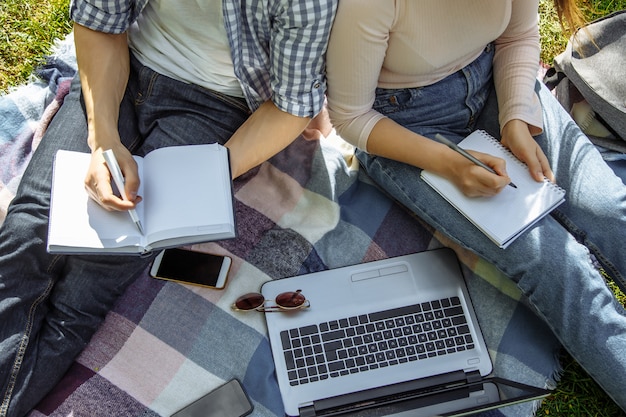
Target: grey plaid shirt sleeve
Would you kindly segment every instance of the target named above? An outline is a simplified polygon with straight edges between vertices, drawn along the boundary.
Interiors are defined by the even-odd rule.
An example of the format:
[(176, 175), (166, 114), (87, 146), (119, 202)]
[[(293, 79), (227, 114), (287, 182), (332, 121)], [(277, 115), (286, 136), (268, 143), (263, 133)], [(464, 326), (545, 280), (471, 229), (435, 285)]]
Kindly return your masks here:
[(312, 117), (320, 111), (323, 105), (326, 91), (325, 62), (326, 49), (336, 8), (336, 1), (308, 1), (290, 2), (290, 7), (286, 8), (282, 18), (277, 20), (279, 27), (275, 28), (270, 47), (271, 86), (273, 93), (273, 100), (277, 107), (292, 114)]
[(253, 111), (262, 103), (271, 99), (279, 109), (294, 115), (304, 117), (313, 117), (323, 108), (326, 89), (325, 64), (325, 54), (331, 27), (336, 12), (337, 0), (298, 1), (286, 0), (271, 0), (262, 3), (250, 2), (243, 4), (238, 0), (224, 0), (226, 29), (230, 38), (235, 73), (239, 80), (250, 107)]
[(101, 32), (117, 34), (125, 32), (128, 28), (136, 19), (140, 12), (146, 4), (147, 0), (72, 0), (70, 4), (70, 18), (77, 23), (88, 28)]

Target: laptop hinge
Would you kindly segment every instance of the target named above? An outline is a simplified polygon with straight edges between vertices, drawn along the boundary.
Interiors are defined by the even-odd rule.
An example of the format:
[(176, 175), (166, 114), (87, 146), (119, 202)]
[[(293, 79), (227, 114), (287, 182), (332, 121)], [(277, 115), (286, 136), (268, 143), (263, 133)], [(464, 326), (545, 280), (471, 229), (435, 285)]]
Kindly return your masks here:
[(418, 379), (353, 393), (317, 400), (312, 402), (302, 403), (299, 407), (299, 413), (300, 417), (329, 416), (350, 412), (355, 412), (383, 404), (392, 403), (418, 395), (423, 395), (428, 391), (433, 392), (438, 388), (458, 386), (463, 385), (470, 378), (474, 378), (474, 372), (459, 371)]
[(472, 383), (479, 382), (482, 378), (479, 371), (477, 370), (473, 370), (475, 371), (470, 371), (465, 373), (466, 375), (466, 379), (468, 383)]
[(299, 410), (299, 416), (302, 417), (312, 417), (316, 416), (316, 412), (315, 409), (314, 404), (315, 403), (311, 402), (300, 405)]

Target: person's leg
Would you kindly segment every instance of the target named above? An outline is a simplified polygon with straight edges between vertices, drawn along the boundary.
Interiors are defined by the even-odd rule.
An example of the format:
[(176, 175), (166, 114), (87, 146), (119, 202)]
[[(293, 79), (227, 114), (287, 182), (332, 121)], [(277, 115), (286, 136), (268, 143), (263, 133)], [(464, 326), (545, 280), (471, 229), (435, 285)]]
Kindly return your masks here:
[[(24, 176), (0, 233), (0, 416), (22, 416), (36, 404), (55, 384), (69, 367), (77, 354), (83, 349), (118, 297), (150, 261), (149, 257), (100, 255), (78, 256), (49, 255), (46, 251), (46, 243), (52, 161), (56, 150), (61, 148), (87, 152), (85, 116), (80, 101), (80, 86), (76, 81), (72, 92), (53, 121)], [(241, 107), (239, 100), (220, 96), (158, 75), (133, 60), (133, 73), (120, 118), (120, 132), (124, 143), (133, 153), (142, 154), (157, 147), (190, 143), (225, 142), (248, 115), (247, 107)]]
[[(567, 190), (566, 203), (553, 212), (553, 217), (563, 225), (575, 239), (591, 251), (622, 291), (626, 291), (626, 253), (619, 243), (626, 241), (626, 186), (610, 167), (606, 164), (601, 155), (544, 85), (538, 82), (537, 91), (543, 106), (544, 133), (536, 138), (548, 157), (559, 184)], [(572, 296), (563, 307), (570, 309), (579, 316), (576, 334), (564, 334), (563, 345), (587, 372), (594, 378), (622, 409), (626, 411), (626, 343), (626, 312), (605, 285), (603, 278), (593, 265), (588, 276), (575, 276), (559, 273)], [(558, 261), (558, 268), (567, 262), (576, 262), (576, 258), (567, 253), (567, 258)], [(580, 258), (578, 262), (582, 268), (587, 269), (588, 260)], [(556, 246), (551, 252), (557, 260), (561, 250)], [(556, 320), (555, 327), (560, 323)]]
[[(544, 132), (535, 138), (549, 158), (551, 167), (555, 173), (557, 184), (567, 188), (566, 202), (551, 214), (571, 233), (592, 252), (622, 291), (626, 293), (626, 257), (620, 247), (611, 238), (615, 232), (622, 233), (617, 239), (624, 237), (624, 223), (626, 219), (626, 188), (620, 178), (604, 160), (597, 149), (587, 138), (546, 87), (538, 81), (536, 85), (536, 91), (542, 104), (544, 123)], [(484, 129), (499, 139), (497, 116), (497, 100), (492, 93), (478, 121), (477, 128)]]
[[(588, 152), (588, 141), (578, 133), (574, 136), (566, 114), (548, 105), (544, 115), (550, 127), (539, 140), (551, 160), (559, 184), (567, 190), (567, 201), (555, 216), (548, 216), (520, 237), (505, 250), (499, 248), (432, 189), (419, 178), (420, 170), (397, 162), (359, 152), (358, 156), (370, 176), (401, 203), (455, 242), (484, 258), (516, 282), (525, 296), (570, 353), (622, 408), (626, 410), (626, 392), (622, 389), (626, 384), (626, 314), (606, 285), (601, 275), (592, 263), (588, 249), (577, 241), (568, 228), (574, 226), (587, 232), (585, 239), (603, 252), (603, 258), (623, 274), (625, 253), (614, 243), (626, 240), (625, 213), (626, 190), (594, 152)], [(462, 138), (462, 124), (454, 123), (451, 128), (439, 129), (436, 123), (431, 125), (429, 111), (439, 104), (420, 101), (425, 97), (451, 97), (459, 91), (458, 78), (432, 88), (422, 89), (411, 98), (398, 104), (398, 92), (388, 91), (379, 95), (380, 102), (395, 106), (387, 115), (417, 132), (430, 136), (439, 131), (446, 132), (456, 140)], [(463, 118), (468, 129), (473, 129), (474, 111), (466, 109), (468, 101), (461, 96), (457, 97), (460, 109), (450, 104), (440, 108), (440, 112), (454, 113)], [(597, 226), (595, 219), (608, 222), (607, 228)], [(557, 220), (568, 219), (567, 229)], [(466, 87), (464, 94), (472, 94), (472, 88)], [(446, 117), (435, 113), (434, 120)], [(559, 138), (570, 138), (568, 142)]]
[[(89, 340), (107, 309), (136, 273), (138, 268), (119, 275), (109, 273), (108, 263), (115, 262), (111, 257), (83, 257), (92, 267), (80, 266), (79, 257), (51, 256), (46, 250), (49, 205), (53, 160), (58, 149), (89, 152), (86, 142), (86, 123), (77, 76), (62, 106), (54, 118), (23, 176), (0, 232), (0, 416), (22, 416), (60, 379), (75, 357)], [(133, 127), (132, 108), (126, 110), (119, 124), (125, 127), (122, 136), (130, 148), (138, 138)], [(63, 279), (72, 275), (83, 281), (73, 286)], [(101, 308), (100, 314), (93, 314), (89, 309), (83, 310), (84, 305)], [(133, 259), (118, 259), (122, 265)]]
[(137, 115), (139, 133), (145, 140), (136, 153), (143, 156), (158, 147), (210, 143), (225, 143), (239, 126), (246, 120), (251, 113), (244, 99), (229, 96), (204, 88), (183, 83), (159, 74), (142, 65), (133, 57), (133, 65), (137, 67), (139, 82), (143, 89), (134, 93), (139, 97), (134, 104)]
[(551, 162), (558, 183), (567, 189), (566, 203), (554, 212), (554, 216), (582, 243), (589, 248), (622, 291), (626, 293), (626, 252), (615, 242), (624, 242), (626, 238), (626, 187), (622, 181), (606, 163), (597, 149), (587, 138), (543, 84), (538, 82), (537, 92), (542, 102), (544, 119), (544, 133), (536, 138)]

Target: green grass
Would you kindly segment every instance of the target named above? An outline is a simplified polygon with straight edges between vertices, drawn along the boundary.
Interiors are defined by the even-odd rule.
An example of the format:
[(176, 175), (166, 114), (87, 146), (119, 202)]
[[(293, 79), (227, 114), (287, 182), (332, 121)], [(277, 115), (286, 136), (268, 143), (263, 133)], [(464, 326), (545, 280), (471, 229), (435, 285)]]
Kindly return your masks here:
[[(568, 37), (564, 35), (559, 23), (552, 0), (540, 0), (540, 31), (542, 47), (541, 58), (543, 63), (551, 64), (553, 57), (557, 55), (565, 49)], [(587, 21), (591, 21), (615, 11), (626, 9), (626, 0), (579, 0), (579, 4), (584, 16)]]
[[(48, 53), (55, 38), (62, 38), (72, 29), (67, 14), (69, 0), (0, 0), (0, 92), (5, 92), (12, 86), (19, 85), (27, 81), (34, 68), (41, 63), (44, 55)], [(622, 413), (571, 357), (564, 353), (562, 359), (564, 372), (556, 390), (544, 403), (537, 416), (542, 417), (569, 416), (625, 417), (626, 414)], [(551, 63), (553, 57), (563, 50), (567, 42), (567, 37), (563, 35), (550, 0), (540, 0), (540, 31), (542, 39), (542, 62)], [(588, 21), (617, 10), (626, 9), (626, 0), (585, 0), (580, 4)], [(622, 304), (626, 304), (626, 297), (615, 290)]]
[(71, 31), (72, 26), (69, 21), (68, 16), (69, 0), (0, 0), (0, 92), (5, 92), (11, 87), (24, 83), (29, 77), (34, 69), (43, 62), (43, 58), (50, 50), (51, 45), (55, 39), (62, 38)]

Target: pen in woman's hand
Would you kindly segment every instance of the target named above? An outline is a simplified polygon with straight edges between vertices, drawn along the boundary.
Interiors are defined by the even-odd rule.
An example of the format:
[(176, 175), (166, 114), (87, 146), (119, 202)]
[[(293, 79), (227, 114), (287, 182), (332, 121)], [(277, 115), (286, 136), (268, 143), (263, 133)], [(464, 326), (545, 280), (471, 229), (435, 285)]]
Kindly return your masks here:
[[(435, 138), (442, 143), (463, 156), (475, 164), (485, 169), (494, 174), (498, 175), (495, 170), (490, 167), (478, 159), (456, 144), (440, 134), (436, 134)], [(518, 188), (512, 181), (508, 185), (514, 188)]]

